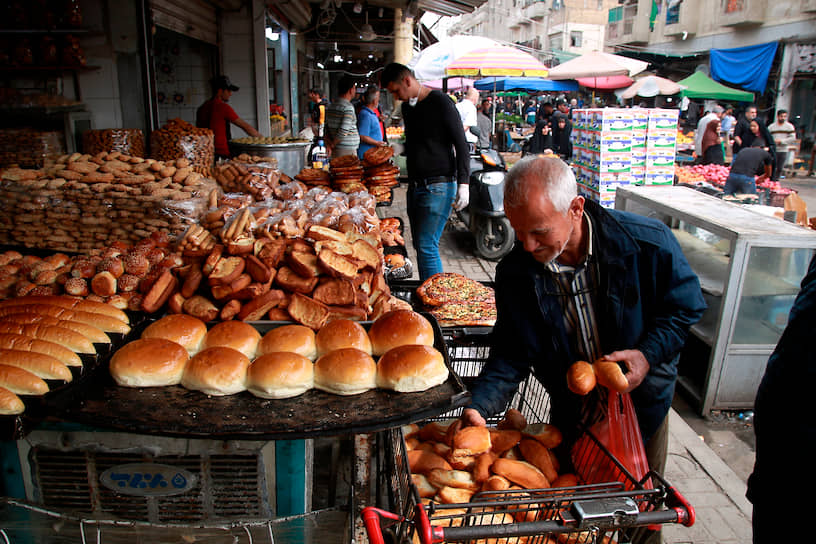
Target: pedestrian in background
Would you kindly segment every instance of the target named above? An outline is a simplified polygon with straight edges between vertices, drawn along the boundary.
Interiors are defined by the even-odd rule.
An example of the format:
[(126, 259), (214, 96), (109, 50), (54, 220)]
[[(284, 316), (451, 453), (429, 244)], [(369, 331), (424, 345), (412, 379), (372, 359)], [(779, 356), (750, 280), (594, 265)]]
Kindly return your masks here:
[(456, 104), (456, 108), (459, 113), (462, 122), (465, 135), (466, 141), (475, 147), (478, 142), (478, 138), (469, 128), (478, 126), (478, 122), (476, 105), (479, 100), (479, 91), (471, 87), (466, 92), (461, 101)]
[(742, 148), (734, 158), (731, 165), (729, 174), (724, 187), (724, 195), (742, 194), (756, 195), (756, 182), (761, 182), (769, 178), (772, 174), (773, 158), (767, 150), (760, 147)]
[(702, 137), (701, 146), (703, 151), (702, 160), (702, 165), (711, 164), (724, 165), (724, 155), (722, 145), (722, 139), (720, 135), (721, 123), (718, 119), (713, 119), (707, 124)]
[(356, 155), (360, 142), (359, 134), (357, 128), (357, 120), (354, 105), (350, 102), (356, 95), (356, 84), (350, 76), (343, 76), (338, 82), (338, 98), (327, 107), (326, 118), (325, 137), (324, 141), (331, 157), (336, 157), (348, 155)]
[(482, 102), (479, 110), (477, 114), (477, 121), (480, 133), (479, 136), (479, 149), (487, 149), (491, 147), (492, 121), (490, 115), (491, 105), (491, 101), (485, 98)]
[(720, 121), (724, 113), (722, 106), (716, 105), (712, 108), (712, 111), (703, 116), (698, 122), (696, 128), (694, 140), (695, 152), (695, 158), (701, 158), (703, 154), (702, 140), (705, 129), (710, 121), (715, 120)]
[(402, 102), (401, 110), (404, 123), (406, 160), (409, 184), (407, 194), (407, 210), (421, 282), (437, 273), (444, 272), (439, 253), (439, 241), (452, 208), (461, 209), (467, 206), (469, 198), (469, 151), (461, 119), (455, 105), (440, 91), (433, 90), (419, 83), (409, 68), (399, 63), (387, 64), (381, 74), (381, 85), (393, 95), (394, 99)]
[(362, 159), (365, 152), (373, 147), (387, 145), (385, 141), (381, 122), (378, 109), (380, 94), (379, 88), (375, 86), (369, 86), (363, 96), (363, 106), (357, 116), (357, 126), (360, 142), (357, 152), (358, 157)]
[(721, 131), (729, 136), (733, 131), (735, 126), (736, 120), (733, 114), (733, 106), (727, 104), (724, 108), (724, 114), (722, 118)]
[(768, 126), (768, 130), (772, 137), (776, 148), (776, 162), (772, 179), (776, 180), (780, 179), (782, 170), (787, 162), (789, 154), (788, 147), (796, 143), (796, 135), (795, 128), (788, 120), (788, 112), (781, 108), (777, 113), (777, 120)]

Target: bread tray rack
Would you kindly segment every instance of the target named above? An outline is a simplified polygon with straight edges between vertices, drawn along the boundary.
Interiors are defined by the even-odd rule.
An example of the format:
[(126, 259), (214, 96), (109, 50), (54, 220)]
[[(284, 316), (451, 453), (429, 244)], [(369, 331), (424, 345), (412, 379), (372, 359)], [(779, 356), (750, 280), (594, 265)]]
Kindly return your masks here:
[[(49, 399), (51, 413), (61, 419), (98, 427), (137, 433), (188, 438), (206, 438), (260, 440), (295, 439), (372, 432), (421, 420), (467, 404), (470, 396), (461, 380), (451, 367), (444, 336), (433, 315), (423, 314), (432, 323), (435, 333), (435, 346), (442, 354), (451, 373), (445, 383), (420, 393), (399, 393), (378, 389), (352, 396), (340, 396), (313, 389), (297, 397), (279, 400), (258, 398), (248, 392), (225, 396), (210, 396), (178, 386), (151, 388), (127, 388), (117, 386), (110, 375), (107, 364), (101, 364), (93, 376), (78, 387), (67, 389)], [(263, 335), (273, 328), (292, 323), (284, 322), (259, 321), (250, 323)], [(137, 339), (142, 331), (134, 329), (131, 338)], [(366, 329), (372, 322), (360, 322)]]

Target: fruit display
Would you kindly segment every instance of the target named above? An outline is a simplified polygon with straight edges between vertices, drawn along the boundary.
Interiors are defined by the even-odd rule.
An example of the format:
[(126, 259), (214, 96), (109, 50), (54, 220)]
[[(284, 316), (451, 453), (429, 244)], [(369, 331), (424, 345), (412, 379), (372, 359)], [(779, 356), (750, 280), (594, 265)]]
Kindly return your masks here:
[(386, 127), (386, 135), (388, 139), (398, 139), (404, 137), (404, 128), (401, 126), (394, 126), (390, 127)]
[(681, 166), (677, 166), (675, 169), (675, 174), (679, 183), (691, 183), (704, 182), (706, 178), (700, 173), (693, 171), (691, 167)]
[(677, 144), (694, 144), (694, 132), (689, 132), (688, 134), (684, 134), (681, 130), (678, 130), (677, 135), (677, 141), (676, 139)]

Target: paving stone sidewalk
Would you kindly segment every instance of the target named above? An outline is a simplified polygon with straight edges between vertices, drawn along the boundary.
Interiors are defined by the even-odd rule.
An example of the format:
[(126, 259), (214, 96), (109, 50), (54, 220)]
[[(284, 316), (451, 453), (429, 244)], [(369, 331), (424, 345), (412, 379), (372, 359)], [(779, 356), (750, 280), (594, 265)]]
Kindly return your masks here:
[[(696, 523), (690, 529), (679, 525), (665, 525), (663, 531), (664, 544), (745, 544), (751, 542), (751, 506), (745, 497), (745, 483), (701, 438), (673, 409), (670, 415), (670, 430), (669, 453), (665, 477), (678, 491), (686, 497), (696, 510)], [(479, 281), (490, 281), (494, 279), (496, 263), (479, 258), (474, 255), (472, 238), (460, 221), (450, 219), (440, 243), (440, 254), (446, 272), (457, 272)], [(405, 207), (405, 186), (395, 189), (393, 206), (379, 209), (380, 217), (401, 217), (406, 223), (405, 237), (410, 260), (415, 264), (416, 256), (412, 246)], [(416, 270), (413, 279), (419, 279)]]

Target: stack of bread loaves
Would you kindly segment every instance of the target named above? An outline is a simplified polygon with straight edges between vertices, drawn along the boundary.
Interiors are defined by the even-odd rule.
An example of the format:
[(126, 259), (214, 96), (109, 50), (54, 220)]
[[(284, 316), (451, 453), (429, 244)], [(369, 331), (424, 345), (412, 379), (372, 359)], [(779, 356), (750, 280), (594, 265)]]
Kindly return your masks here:
[[(374, 323), (369, 333), (357, 322), (341, 319), (332, 321), (316, 332), (302, 325), (286, 325), (272, 329), (263, 336), (251, 325), (238, 321), (221, 322), (208, 330), (203, 322), (189, 315), (177, 314), (165, 316), (147, 327), (140, 338), (126, 345), (115, 353), (110, 363), (110, 372), (118, 385), (135, 387), (179, 385), (211, 395), (232, 395), (246, 390), (259, 397), (273, 399), (289, 398), (316, 389), (339, 395), (355, 395), (379, 387), (400, 392), (419, 392), (443, 383), (449, 375), (441, 353), (433, 348), (434, 336), (430, 323), (422, 316), (409, 311), (396, 311), (387, 314)], [(381, 355), (378, 365), (372, 358)]]
[[(431, 500), (442, 503), (466, 503), (479, 491), (497, 491), (577, 486), (577, 477), (570, 473), (559, 474), (559, 461), (551, 450), (561, 444), (562, 434), (556, 427), (546, 424), (527, 427), (526, 419), (516, 410), (510, 409), (495, 429), (482, 426), (462, 427), (460, 420), (449, 423), (432, 422), (420, 427), (414, 424), (402, 427), (413, 481), (424, 501)], [(522, 517), (515, 521), (534, 521), (537, 511), (518, 512)]]
[(128, 316), (124, 312), (104, 303), (57, 296), (31, 296), (0, 301), (0, 414), (16, 414), (24, 412), (24, 404), (17, 395), (42, 395), (51, 390), (48, 381), (59, 383), (71, 382), (73, 376), (70, 367), (80, 367), (84, 364), (78, 354), (96, 354), (95, 344), (106, 344), (111, 342), (108, 333), (126, 334), (130, 329)]

